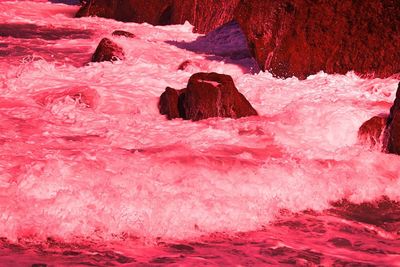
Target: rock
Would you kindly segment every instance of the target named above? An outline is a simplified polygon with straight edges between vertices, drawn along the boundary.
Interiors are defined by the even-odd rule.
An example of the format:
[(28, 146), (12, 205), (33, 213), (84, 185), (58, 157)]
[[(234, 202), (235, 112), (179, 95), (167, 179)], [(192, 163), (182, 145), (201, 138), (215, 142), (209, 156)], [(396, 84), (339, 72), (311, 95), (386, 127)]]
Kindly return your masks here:
[(116, 0), (90, 0), (77, 12), (76, 17), (91, 16), (96, 16), (115, 19), (120, 21), (141, 23), (145, 22), (154, 25), (161, 25), (182, 24), (187, 20), (193, 25), (195, 32), (206, 33), (232, 20), (234, 11), (239, 0), (204, 0), (200, 1), (194, 0), (128, 0), (124, 1)]
[(122, 48), (108, 38), (103, 38), (100, 42), (95, 52), (92, 57), (92, 62), (113, 61), (120, 60), (124, 59), (124, 52)]
[(303, 80), (310, 75), (320, 72), (345, 74), (349, 71), (353, 71), (363, 76), (371, 76), (384, 78), (400, 72), (400, 50), (397, 46), (400, 42), (400, 9), (399, 0), (342, 1), (332, 0), (311, 1), (307, 0), (267, 0), (263, 1), (255, 0), (141, 0), (88, 0), (86, 4), (77, 12), (76, 17), (89, 16), (96, 16), (115, 19), (121, 21), (141, 23), (145, 22), (155, 25), (181, 24), (188, 20), (193, 26), (195, 32), (206, 33), (233, 20), (239, 23), (246, 36), (249, 48), (262, 70), (270, 71), (274, 76), (285, 78), (295, 76)]
[(294, 76), (304, 80), (307, 76), (320, 72), (344, 74), (352, 70), (360, 74), (369, 74), (373, 73), (375, 77), (387, 77), (400, 72), (400, 51), (399, 47), (400, 39), (400, 6), (398, 0), (343, 1), (331, 0), (312, 1), (302, 0), (269, 0), (265, 1), (253, 0), (241, 0), (235, 12), (235, 18), (245, 33), (252, 54), (256, 59), (262, 70), (268, 70), (275, 76), (284, 78)]
[(184, 61), (178, 66), (178, 70), (185, 70), (192, 62), (190, 60), (186, 60)]
[(400, 82), (396, 93), (396, 97), (393, 105), (390, 110), (390, 114), (388, 119), (387, 121), (388, 135), (388, 139), (387, 152), (392, 153), (400, 155)]
[(86, 0), (88, 1), (83, 1), (81, 7), (75, 15), (75, 17), (95, 16), (107, 18), (114, 18), (115, 16), (115, 8), (116, 10), (118, 0)]
[(183, 106), (185, 113), (186, 119), (190, 119), (195, 121), (212, 117), (223, 117), (238, 118), (248, 116), (257, 115), (257, 113), (244, 96), (237, 90), (231, 77), (230, 76), (216, 73), (198, 73), (191, 76), (188, 83), (187, 90), (184, 96)]
[(166, 91), (161, 95), (159, 105), (160, 113), (166, 115), (168, 119), (177, 118), (179, 117), (184, 119), (196, 121), (213, 117), (222, 117), (239, 118), (247, 116), (257, 115), (256, 111), (242, 94), (236, 88), (232, 79), (229, 75), (225, 75), (216, 73), (196, 73), (190, 77), (187, 88), (182, 90), (177, 90), (167, 87)]
[(115, 36), (121, 36), (129, 38), (134, 38), (135, 36), (136, 35), (127, 31), (119, 30), (114, 30), (116, 31), (112, 32), (112, 35)]
[(184, 96), (186, 89), (178, 90), (168, 87), (167, 87), (164, 93), (160, 96), (159, 107), (160, 113), (167, 116), (168, 119), (181, 118), (185, 118), (185, 116), (182, 104), (182, 100), (180, 101), (179, 102), (179, 98)]
[(374, 147), (379, 145), (382, 144), (382, 135), (385, 129), (387, 121), (387, 117), (374, 116), (374, 117), (363, 123), (359, 129), (358, 133), (358, 137), (360, 141), (361, 142), (370, 146), (370, 147)]

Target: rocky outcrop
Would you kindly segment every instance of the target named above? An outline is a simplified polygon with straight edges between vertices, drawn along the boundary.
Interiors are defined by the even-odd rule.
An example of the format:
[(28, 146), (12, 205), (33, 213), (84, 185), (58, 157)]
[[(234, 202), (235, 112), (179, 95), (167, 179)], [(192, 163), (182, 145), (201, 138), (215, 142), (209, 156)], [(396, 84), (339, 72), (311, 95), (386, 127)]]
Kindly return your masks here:
[(122, 48), (108, 38), (103, 38), (100, 42), (95, 52), (92, 57), (92, 62), (113, 61), (120, 60), (124, 59), (124, 52)]
[(400, 155), (400, 82), (396, 93), (396, 97), (393, 105), (390, 110), (390, 114), (387, 123), (388, 140), (387, 149), (388, 152)]
[(127, 31), (120, 30), (116, 30), (112, 32), (112, 35), (115, 36), (122, 36), (128, 38), (134, 38), (135, 36), (136, 35)]
[(75, 17), (92, 16), (96, 16), (108, 18), (113, 18), (117, 20), (126, 22), (149, 23), (153, 25), (159, 25), (182, 24), (187, 20), (194, 26), (196, 32), (206, 33), (232, 20), (234, 11), (239, 1), (240, 0), (203, 0), (201, 1), (193, 0), (102, 0), (89, 0), (78, 12)]
[(387, 117), (377, 116), (375, 116), (363, 123), (359, 129), (358, 133), (358, 137), (361, 143), (362, 143), (371, 147), (375, 147), (383, 145), (382, 144), (383, 139), (383, 135), (386, 125), (387, 121)]
[(168, 119), (179, 118), (196, 121), (213, 117), (222, 117), (239, 118), (247, 116), (257, 115), (256, 111), (242, 94), (236, 88), (232, 79), (229, 75), (225, 75), (216, 73), (195, 73), (190, 78), (186, 89), (178, 90), (167, 87), (166, 91), (161, 95), (159, 105), (160, 113), (166, 115)]
[(357, 73), (364, 74), (373, 74), (378, 77), (386, 77), (400, 72), (400, 51), (399, 47), (400, 39), (400, 6), (398, 0), (343, 1), (331, 0), (312, 1), (304, 0), (269, 0), (265, 1), (253, 0), (241, 0), (235, 13), (235, 18), (239, 23), (246, 34), (251, 52), (263, 70), (268, 70), (275, 76), (284, 78), (294, 76), (303, 79), (320, 71), (343, 74), (353, 70)]
[(193, 26), (196, 32), (207, 33), (218, 27), (234, 19), (239, 23), (246, 36), (249, 48), (262, 70), (270, 71), (274, 76), (285, 78), (294, 76), (303, 79), (320, 71), (343, 74), (352, 71), (362, 75), (372, 75), (376, 77), (387, 77), (400, 72), (400, 50), (397, 46), (400, 42), (400, 7), (399, 0), (346, 1), (330, 0), (313, 1), (307, 0), (202, 0), (89, 0), (79, 11), (75, 16), (97, 16), (139, 23), (145, 22), (155, 25), (181, 24), (188, 20)]

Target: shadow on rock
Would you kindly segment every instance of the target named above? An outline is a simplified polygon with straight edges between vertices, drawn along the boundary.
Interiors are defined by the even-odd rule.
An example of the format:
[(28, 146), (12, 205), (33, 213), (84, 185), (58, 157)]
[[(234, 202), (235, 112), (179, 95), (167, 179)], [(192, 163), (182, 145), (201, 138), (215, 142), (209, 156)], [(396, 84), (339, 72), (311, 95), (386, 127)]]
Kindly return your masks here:
[(230, 64), (235, 64), (241, 67), (244, 73), (258, 73), (260, 70), (256, 62), (252, 57), (248, 48), (246, 38), (239, 26), (234, 20), (220, 27), (204, 36), (198, 38), (192, 42), (166, 41), (166, 43), (173, 45), (179, 48), (194, 52), (200, 54), (206, 54), (205, 58), (209, 60), (220, 61)]

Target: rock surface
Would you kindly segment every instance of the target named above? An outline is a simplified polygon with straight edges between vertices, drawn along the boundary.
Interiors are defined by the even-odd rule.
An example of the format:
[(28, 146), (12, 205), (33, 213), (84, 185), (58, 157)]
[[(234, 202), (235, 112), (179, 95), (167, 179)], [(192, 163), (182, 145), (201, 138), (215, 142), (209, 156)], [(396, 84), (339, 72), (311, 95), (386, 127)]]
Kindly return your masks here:
[(295, 76), (303, 80), (308, 76), (320, 72), (345, 74), (349, 71), (354, 71), (358, 74), (379, 77), (386, 77), (400, 73), (400, 51), (399, 47), (400, 39), (400, 7), (399, 0), (346, 1), (330, 0), (313, 1), (305, 0), (267, 0), (263, 1), (255, 0), (162, 0), (89, 0), (78, 12), (75, 16), (97, 16), (139, 23), (145, 22), (155, 25), (181, 24), (188, 20), (193, 26), (196, 32), (207, 33), (220, 26), (233, 20), (237, 21), (245, 33), (250, 51), (257, 61), (261, 69), (269, 71), (275, 76), (285, 78)]
[(186, 89), (178, 90), (167, 87), (166, 91), (160, 96), (159, 109), (161, 114), (167, 115), (167, 119), (180, 118), (196, 121), (213, 117), (223, 117), (238, 118), (248, 116), (257, 115), (256, 111), (242, 94), (237, 90), (231, 77), (230, 76), (216, 73), (196, 73), (190, 77), (188, 84)]
[(331, 0), (312, 1), (302, 0), (269, 0), (265, 1), (253, 0), (242, 0), (235, 12), (235, 18), (239, 23), (246, 34), (251, 52), (263, 70), (268, 70), (275, 76), (284, 78), (294, 76), (303, 79), (322, 70), (328, 73), (335, 73), (344, 74), (351, 70), (361, 74), (374, 74), (378, 77), (386, 77), (400, 72), (400, 51), (399, 47), (400, 39), (400, 5), (398, 0), (343, 1)]
[(388, 119), (387, 121), (388, 135), (388, 139), (387, 152), (392, 153), (400, 155), (400, 82), (396, 93), (396, 97), (393, 105), (390, 110), (390, 114)]
[(387, 117), (375, 116), (363, 123), (359, 129), (358, 133), (358, 137), (361, 142), (371, 147), (375, 147), (381, 144), (382, 144), (382, 135), (384, 132), (386, 125), (387, 121)]
[(234, 12), (239, 0), (204, 0), (200, 1), (194, 0), (103, 0), (89, 0), (78, 12), (75, 17), (92, 16), (96, 16), (115, 19), (126, 22), (134, 22), (141, 23), (146, 22), (155, 25), (183, 24), (186, 20), (195, 26), (195, 32), (206, 33), (232, 20)]
[(120, 60), (124, 59), (124, 52), (122, 48), (108, 38), (103, 38), (100, 42), (95, 52), (92, 57), (92, 62), (113, 61)]
[(185, 118), (185, 116), (182, 104), (182, 98), (179, 102), (179, 98), (184, 96), (186, 89), (178, 90), (168, 87), (167, 87), (164, 93), (160, 96), (159, 109), (161, 114), (166, 115), (168, 119), (181, 118)]

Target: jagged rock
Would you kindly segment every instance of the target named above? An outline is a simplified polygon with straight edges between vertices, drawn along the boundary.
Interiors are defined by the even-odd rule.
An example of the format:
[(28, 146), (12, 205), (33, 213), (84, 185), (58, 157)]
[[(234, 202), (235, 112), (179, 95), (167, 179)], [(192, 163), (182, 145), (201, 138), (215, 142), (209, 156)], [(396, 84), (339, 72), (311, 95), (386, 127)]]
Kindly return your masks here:
[(267, 70), (277, 77), (289, 77), (294, 76), (303, 79), (322, 70), (327, 73), (337, 73), (344, 74), (352, 70), (361, 74), (369, 74), (374, 73), (376, 77), (386, 77), (400, 72), (400, 51), (399, 47), (400, 39), (400, 5), (398, 0), (343, 1), (331, 0), (312, 1), (302, 0), (268, 0), (264, 1), (254, 0), (241, 0), (235, 12), (235, 18), (239, 23), (246, 35), (252, 55), (254, 56), (263, 70)]
[(123, 36), (129, 38), (134, 38), (135, 36), (136, 35), (127, 31), (119, 30), (115, 30), (116, 31), (112, 32), (112, 35), (115, 36)]
[(392, 153), (400, 155), (400, 82), (396, 93), (396, 97), (393, 105), (390, 110), (390, 114), (388, 119), (387, 121), (388, 135), (388, 139), (387, 152)]
[(113, 61), (120, 60), (124, 59), (124, 52), (122, 48), (108, 38), (103, 38), (100, 42), (95, 52), (92, 57), (92, 62)]
[(242, 94), (236, 88), (232, 79), (229, 75), (225, 75), (216, 73), (196, 73), (190, 77), (187, 88), (182, 90), (177, 90), (167, 87), (166, 91), (161, 95), (159, 105), (160, 113), (166, 115), (170, 119), (179, 117), (185, 119), (196, 121), (213, 117), (223, 117), (238, 118), (248, 116), (257, 115), (256, 111)]
[(387, 117), (375, 116), (370, 119), (362, 124), (359, 129), (358, 133), (358, 137), (361, 142), (370, 146), (371, 147), (375, 147), (382, 143), (382, 135), (384, 132), (386, 125), (387, 121)]
[(232, 20), (234, 11), (239, 0), (204, 0), (200, 1), (194, 0), (128, 0), (124, 1), (118, 0), (90, 0), (77, 12), (76, 17), (91, 16), (96, 16), (115, 19), (120, 21), (141, 23), (146, 22), (155, 25), (183, 24), (185, 21), (189, 21), (195, 28), (196, 32), (206, 33)]

